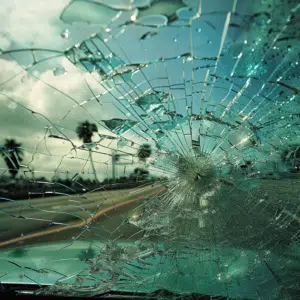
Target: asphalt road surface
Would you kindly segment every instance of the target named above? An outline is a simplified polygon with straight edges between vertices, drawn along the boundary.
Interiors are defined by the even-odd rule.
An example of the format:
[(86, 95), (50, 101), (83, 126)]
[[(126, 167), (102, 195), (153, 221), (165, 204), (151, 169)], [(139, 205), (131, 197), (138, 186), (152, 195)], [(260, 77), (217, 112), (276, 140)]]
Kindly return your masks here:
[[(163, 192), (165, 188), (159, 184), (153, 186), (149, 185), (132, 189), (98, 192), (87, 194), (83, 197), (78, 195), (31, 200), (16, 202), (0, 203), (0, 247), (4, 247), (61, 241), (107, 239), (138, 239), (142, 234), (136, 226), (125, 223), (126, 218), (136, 213), (134, 209), (142, 204), (146, 197)], [(256, 223), (260, 226), (258, 222), (276, 215), (278, 209), (278, 215), (290, 222), (300, 222), (299, 216), (297, 212), (300, 202), (299, 194), (300, 190), (299, 179), (294, 180), (260, 180), (258, 187), (251, 192), (251, 210), (256, 219)], [(249, 196), (249, 192), (245, 190), (244, 192), (231, 190), (231, 186), (227, 186), (229, 190), (225, 196), (233, 193), (237, 201), (235, 205), (241, 200)], [(249, 221), (242, 214), (238, 229), (244, 230)], [(256, 230), (262, 230), (259, 226)], [(255, 209), (259, 211), (255, 213)]]
[[(9, 245), (36, 243), (42, 242), (67, 240), (71, 238), (77, 238), (80, 233), (80, 238), (87, 237), (112, 238), (117, 234), (121, 234), (117, 227), (131, 214), (133, 209), (141, 204), (142, 201), (148, 196), (153, 196), (163, 191), (164, 187), (158, 184), (130, 189), (97, 192), (83, 195), (84, 197), (77, 195), (30, 200), (15, 202), (0, 203), (0, 247), (11, 246)], [(128, 236), (135, 233), (136, 229), (130, 224), (127, 229), (130, 230), (124, 234)], [(89, 226), (93, 228), (89, 230), (84, 229)]]

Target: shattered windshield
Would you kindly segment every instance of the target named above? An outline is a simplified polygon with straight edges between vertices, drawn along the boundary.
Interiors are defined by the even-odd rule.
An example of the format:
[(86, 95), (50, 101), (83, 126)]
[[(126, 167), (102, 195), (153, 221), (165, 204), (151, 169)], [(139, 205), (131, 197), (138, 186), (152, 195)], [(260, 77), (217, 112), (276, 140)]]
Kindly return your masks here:
[(92, 296), (116, 292), (149, 295), (162, 299), (176, 295), (200, 294), (235, 299), (299, 299), (300, 279), (300, 77), (299, 58), (300, 3), (295, 0), (51, 0), (1, 0), (0, 13), (0, 284), (16, 284), (36, 287), (33, 293), (70, 296)]

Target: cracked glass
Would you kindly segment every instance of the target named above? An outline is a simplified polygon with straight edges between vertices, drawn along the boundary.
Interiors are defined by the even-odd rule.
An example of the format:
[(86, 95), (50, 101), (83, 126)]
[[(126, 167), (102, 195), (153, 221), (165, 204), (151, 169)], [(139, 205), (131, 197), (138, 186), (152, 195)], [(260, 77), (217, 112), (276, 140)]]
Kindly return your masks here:
[(19, 0), (2, 0), (0, 37), (0, 248), (0, 288), (15, 289), (16, 283), (20, 292), (69, 296), (125, 295), (169, 299), (192, 294), (218, 296), (228, 299), (299, 299), (300, 281), (300, 137), (299, 58), (300, 3), (295, 0), (117, 0), (29, 1), (28, 6)]

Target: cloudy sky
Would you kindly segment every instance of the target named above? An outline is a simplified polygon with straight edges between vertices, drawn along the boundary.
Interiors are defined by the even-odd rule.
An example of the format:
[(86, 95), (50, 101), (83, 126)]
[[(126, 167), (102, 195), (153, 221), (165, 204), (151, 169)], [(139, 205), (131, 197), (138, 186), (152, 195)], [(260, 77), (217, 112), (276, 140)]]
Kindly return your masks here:
[[(90, 119), (94, 122), (121, 116), (109, 101), (101, 100), (105, 103), (102, 107), (96, 101), (91, 101), (82, 107), (77, 105), (93, 96), (86, 83), (87, 81), (95, 94), (103, 93), (103, 89), (92, 76), (83, 72), (74, 66), (64, 57), (58, 57), (36, 65), (27, 71), (23, 69), (32, 63), (32, 55), (27, 52), (20, 52), (9, 55), (3, 55), (0, 59), (1, 72), (0, 77), (1, 90), (0, 99), (0, 127), (1, 143), (7, 138), (14, 138), (21, 143), (25, 149), (24, 165), (28, 165), (41, 175), (51, 177), (55, 171), (62, 172), (69, 171), (73, 173), (80, 171), (84, 166), (88, 157), (88, 152), (79, 150), (76, 154), (69, 142), (57, 139), (45, 138), (49, 134), (59, 134), (54, 128), (49, 133), (46, 128), (53, 125), (61, 126), (63, 133), (77, 146), (81, 145), (74, 131), (79, 121)], [(0, 49), (5, 50), (36, 48), (54, 49), (62, 51), (87, 38), (93, 33), (105, 28), (104, 24), (90, 25), (82, 22), (69, 24), (64, 23), (59, 17), (63, 10), (68, 4), (70, 0), (32, 0), (28, 1), (18, 0), (2, 0), (0, 10)], [(141, 47), (137, 42), (136, 37), (140, 36), (148, 30), (143, 28), (135, 30), (126, 34), (120, 35), (118, 43), (123, 45), (128, 55), (126, 60), (131, 62), (146, 61), (165, 55), (172, 56), (179, 52), (183, 53), (188, 51), (187, 43), (182, 43), (188, 37), (182, 37), (181, 43), (176, 43), (176, 47), (163, 47), (174, 42), (172, 36), (162, 36), (159, 42), (160, 48), (155, 44), (147, 42)], [(97, 169), (101, 173), (100, 178), (106, 177), (108, 165), (99, 163)], [(101, 162), (110, 162), (110, 157), (94, 154), (94, 160)], [(67, 73), (62, 76), (53, 76), (53, 70), (57, 68), (65, 69)], [(85, 11), (84, 16), (96, 17), (93, 11)], [(5, 165), (1, 159), (0, 166), (5, 171)], [(88, 163), (84, 171), (91, 171)], [(176, 34), (177, 40), (181, 34), (179, 30)], [(62, 33), (69, 31), (68, 38)], [(110, 1), (109, 3), (119, 3), (123, 1)], [(101, 20), (107, 16), (102, 14)], [(32, 110), (38, 114), (31, 114)]]
[[(64, 134), (77, 146), (81, 145), (74, 131), (79, 122), (89, 119), (96, 123), (102, 120), (123, 116), (114, 107), (108, 94), (101, 99), (102, 105), (94, 101), (89, 101), (82, 106), (77, 105), (93, 97), (90, 87), (97, 96), (105, 91), (98, 82), (99, 77), (94, 77), (71, 64), (65, 57), (61, 56), (44, 61), (24, 71), (33, 61), (32, 53), (28, 52), (14, 52), (0, 56), (0, 144), (7, 138), (14, 138), (21, 143), (25, 149), (24, 164), (33, 168), (43, 176), (52, 177), (55, 172), (80, 172), (86, 163), (88, 156), (87, 151), (74, 151), (70, 142), (44, 137), (50, 134)], [(155, 37), (140, 42), (138, 38), (151, 29), (144, 27), (127, 27), (126, 31), (118, 35), (113, 27), (106, 29), (105, 22), (112, 11), (76, 10), (76, 18), (89, 18), (89, 20), (101, 20), (96, 24), (92, 25), (84, 23), (64, 23), (59, 17), (70, 0), (2, 0), (0, 8), (0, 47), (2, 51), (19, 49), (38, 48), (62, 51), (88, 38), (94, 33), (102, 31), (103, 35), (116, 37), (116, 41), (112, 39), (107, 42), (125, 62), (132, 63), (153, 61), (161, 57), (173, 57), (190, 51), (190, 41), (187, 29), (178, 27), (164, 28)], [(217, 56), (227, 15), (205, 15), (205, 11), (213, 11), (219, 1), (203, 1), (203, 16), (193, 24), (193, 48), (195, 56), (210, 57)], [(182, 81), (182, 61), (169, 62), (167, 72), (163, 64), (155, 64), (144, 70), (149, 80), (167, 75), (169, 83), (175, 84)], [(232, 27), (228, 32), (224, 47), (238, 39), (241, 43), (240, 51), (248, 51), (250, 46), (243, 43), (246, 33), (239, 37), (236, 30)], [(109, 157), (94, 153), (94, 160), (99, 163), (97, 169), (100, 178), (105, 177), (110, 167), (104, 163), (110, 161)], [(250, 2), (238, 1), (236, 9), (243, 13), (258, 10)], [(217, 70), (227, 72), (236, 62), (228, 55)], [(212, 99), (223, 99), (227, 93), (226, 89), (214, 89)], [(225, 12), (231, 11), (235, 0), (223, 0), (221, 9)], [(197, 78), (203, 81), (206, 75), (206, 68), (202, 67), (197, 70)], [(191, 73), (191, 64), (185, 64), (186, 79)], [(252, 84), (248, 91), (258, 89), (259, 82)], [(47, 52), (35, 52), (37, 61)], [(181, 99), (186, 95), (174, 91), (174, 96)], [(239, 104), (247, 103), (249, 98), (240, 97)], [(50, 133), (47, 127), (59, 126), (61, 133), (52, 128)], [(64, 75), (54, 77), (54, 69)], [(0, 168), (4, 171), (6, 167), (1, 159)], [(108, 1), (111, 3), (126, 3), (119, 0)], [(74, 18), (73, 12), (66, 15), (70, 19)], [(177, 109), (184, 111), (185, 105), (180, 105)], [(92, 171), (87, 163), (85, 171)], [(56, 53), (46, 53), (47, 57)], [(163, 84), (156, 79), (155, 84)], [(122, 47), (113, 47), (117, 44)]]
[[(28, 52), (16, 52), (9, 54), (5, 54), (0, 57), (1, 72), (0, 77), (0, 145), (7, 138), (13, 138), (22, 143), (25, 150), (24, 165), (34, 169), (37, 174), (50, 178), (57, 172), (70, 172), (91, 171), (90, 165), (87, 161), (89, 152), (79, 150), (75, 153), (70, 142), (62, 140), (46, 138), (49, 134), (62, 135), (63, 132), (77, 147), (83, 143), (76, 136), (75, 129), (78, 123), (89, 119), (94, 123), (115, 117), (124, 117), (111, 103), (109, 95), (101, 99), (102, 105), (93, 100), (81, 106), (77, 105), (93, 97), (90, 87), (96, 95), (103, 93), (104, 89), (98, 83), (96, 78), (74, 66), (63, 56), (47, 60), (25, 70), (33, 61), (32, 54)], [(2, 0), (0, 8), (0, 47), (2, 51), (34, 48), (49, 49), (62, 51), (88, 38), (94, 33), (101, 31), (106, 34), (105, 25), (101, 20), (107, 20), (106, 11), (95, 11), (87, 9), (83, 12), (76, 10), (76, 17), (81, 18), (88, 16), (89, 20), (98, 20), (95, 25), (82, 22), (66, 23), (60, 19), (60, 15), (69, 3), (69, 0), (32, 0), (28, 1), (18, 0)], [(174, 42), (171, 35), (160, 36), (158, 42), (160, 46), (147, 41), (141, 46), (138, 42), (138, 38), (149, 29), (145, 28), (135, 28), (118, 36), (118, 43), (127, 54), (126, 58), (127, 62), (138, 62), (156, 59), (162, 55), (174, 56), (178, 52), (184, 53), (188, 51), (187, 43), (182, 43), (188, 37), (182, 37), (181, 43), (176, 43), (176, 47), (166, 47)], [(110, 157), (95, 153), (93, 156), (96, 163), (100, 178), (104, 178), (110, 171)], [(54, 69), (65, 70), (65, 74), (61, 76), (54, 76)], [(36, 59), (39, 60), (44, 52), (35, 52)], [(0, 159), (0, 168), (5, 172), (6, 166)], [(108, 3), (126, 3), (126, 1), (113, 0)], [(61, 133), (53, 129), (53, 125), (60, 127)], [(151, 75), (158, 76), (157, 70)], [(179, 30), (176, 34), (177, 40), (180, 34)], [(127, 11), (124, 17), (129, 17)], [(129, 166), (127, 170), (133, 169)]]
[[(19, 63), (27, 65), (33, 61), (26, 53), (11, 55), (3, 55), (0, 59), (1, 72), (0, 77), (1, 90), (0, 101), (0, 126), (1, 144), (5, 138), (13, 138), (22, 143), (25, 149), (25, 165), (31, 161), (30, 166), (37, 171), (46, 171), (40, 175), (51, 177), (56, 168), (60, 164), (59, 171), (63, 172), (67, 170), (71, 172), (80, 171), (84, 165), (87, 152), (83, 151), (76, 153), (77, 157), (82, 159), (62, 159), (63, 155), (72, 156), (70, 143), (55, 139), (47, 139), (46, 144), (44, 139), (46, 127), (51, 126), (48, 120), (63, 127), (66, 135), (77, 145), (81, 144), (77, 138), (74, 130), (78, 122), (91, 118), (91, 114), (97, 120), (109, 118), (110, 106), (106, 105), (105, 115), (99, 105), (92, 104), (86, 107), (89, 113), (79, 107), (71, 109), (76, 103), (71, 99), (54, 90), (51, 86), (55, 87), (80, 103), (92, 97), (91, 93), (85, 83), (84, 78), (88, 81), (90, 86), (96, 94), (103, 92), (96, 81), (84, 74), (63, 57), (51, 60), (39, 65), (35, 68), (31, 68), (28, 74)], [(59, 18), (60, 14), (69, 1), (65, 0), (32, 0), (28, 1), (18, 0), (2, 0), (0, 8), (0, 49), (5, 50), (28, 48), (41, 48), (63, 50), (81, 41), (99, 30), (99, 26), (89, 26), (85, 24), (72, 25), (63, 23)], [(53, 69), (62, 67), (68, 72), (64, 76), (53, 76)], [(69, 29), (69, 38), (64, 38), (61, 33)], [(5, 167), (1, 159), (0, 166), (4, 171)], [(39, 115), (33, 115), (29, 110), (36, 111)], [(51, 134), (58, 134), (53, 129)]]

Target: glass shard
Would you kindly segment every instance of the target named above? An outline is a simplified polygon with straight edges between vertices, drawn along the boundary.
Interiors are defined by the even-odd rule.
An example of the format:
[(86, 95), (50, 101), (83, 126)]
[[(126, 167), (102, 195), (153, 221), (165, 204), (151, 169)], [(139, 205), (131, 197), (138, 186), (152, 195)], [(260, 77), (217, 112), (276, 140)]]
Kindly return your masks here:
[(138, 122), (133, 121), (114, 118), (115, 119), (108, 120), (104, 120), (103, 123), (113, 132), (119, 135), (123, 134), (124, 133), (136, 125)]

